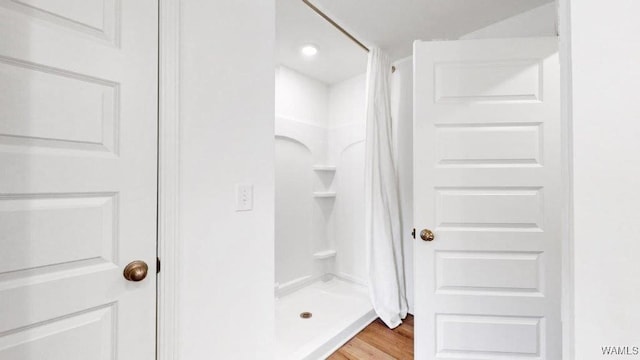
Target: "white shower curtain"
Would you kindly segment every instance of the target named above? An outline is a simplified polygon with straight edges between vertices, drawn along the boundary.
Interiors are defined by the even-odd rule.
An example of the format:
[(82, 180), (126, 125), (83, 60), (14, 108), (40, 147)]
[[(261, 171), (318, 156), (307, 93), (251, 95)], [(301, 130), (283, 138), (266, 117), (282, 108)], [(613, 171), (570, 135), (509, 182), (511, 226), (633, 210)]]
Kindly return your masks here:
[(390, 109), (390, 86), (391, 64), (387, 55), (377, 48), (371, 48), (369, 54), (367, 80), (367, 102), (365, 170), (365, 191), (367, 254), (370, 295), (374, 309), (383, 322), (391, 328), (397, 327), (407, 315), (407, 306), (403, 255), (401, 237), (401, 223), (397, 175), (394, 162), (392, 128)]

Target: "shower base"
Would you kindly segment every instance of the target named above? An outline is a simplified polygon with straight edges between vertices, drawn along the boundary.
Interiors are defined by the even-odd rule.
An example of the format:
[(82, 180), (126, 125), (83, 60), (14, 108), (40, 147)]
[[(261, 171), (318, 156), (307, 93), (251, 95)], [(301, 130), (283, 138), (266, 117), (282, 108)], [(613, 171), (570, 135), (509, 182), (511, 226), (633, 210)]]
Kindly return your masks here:
[[(276, 351), (278, 360), (313, 360), (324, 359), (336, 350), (365, 327), (376, 318), (365, 287), (339, 279), (335, 278), (328, 281), (318, 281), (276, 300)], [(299, 314), (310, 311), (312, 317), (302, 318)]]

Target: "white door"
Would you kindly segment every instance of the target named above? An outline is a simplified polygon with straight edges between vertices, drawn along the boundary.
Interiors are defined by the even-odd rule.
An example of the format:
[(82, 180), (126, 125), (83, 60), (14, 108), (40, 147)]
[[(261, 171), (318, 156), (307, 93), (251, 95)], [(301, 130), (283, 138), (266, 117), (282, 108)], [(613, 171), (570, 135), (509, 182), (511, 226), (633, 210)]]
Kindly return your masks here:
[[(414, 209), (417, 232), (414, 256), (415, 278), (416, 359), (536, 359), (559, 360), (561, 356), (560, 296), (561, 210), (559, 63), (556, 38), (532, 38), (436, 42), (416, 42), (414, 46)], [(422, 229), (433, 230), (434, 241), (424, 241), (419, 237)]]
[[(157, 0), (58, 0), (0, 0), (0, 360), (126, 360), (155, 358), (155, 305), (157, 102)], [(149, 269), (145, 280), (137, 282), (124, 280), (123, 268), (135, 259), (147, 262)]]

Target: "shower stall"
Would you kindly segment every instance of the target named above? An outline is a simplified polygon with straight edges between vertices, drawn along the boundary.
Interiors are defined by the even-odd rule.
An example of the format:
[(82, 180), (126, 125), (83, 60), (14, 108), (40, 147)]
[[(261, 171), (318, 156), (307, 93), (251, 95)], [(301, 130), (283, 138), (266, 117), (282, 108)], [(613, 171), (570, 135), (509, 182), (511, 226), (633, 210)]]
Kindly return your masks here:
[(328, 355), (375, 318), (366, 286), (364, 183), (365, 90), (365, 78), (364, 74), (330, 85), (313, 79), (281, 65), (276, 72), (275, 162), (276, 166), (275, 264), (276, 328), (278, 359), (317, 359)]

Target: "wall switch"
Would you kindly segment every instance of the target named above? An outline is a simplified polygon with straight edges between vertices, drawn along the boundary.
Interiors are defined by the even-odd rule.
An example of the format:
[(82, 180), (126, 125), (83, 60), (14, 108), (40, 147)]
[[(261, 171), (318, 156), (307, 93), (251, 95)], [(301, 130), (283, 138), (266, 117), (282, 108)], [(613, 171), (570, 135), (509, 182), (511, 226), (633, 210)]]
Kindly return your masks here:
[(236, 184), (236, 211), (249, 211), (253, 209), (253, 185), (247, 184)]

